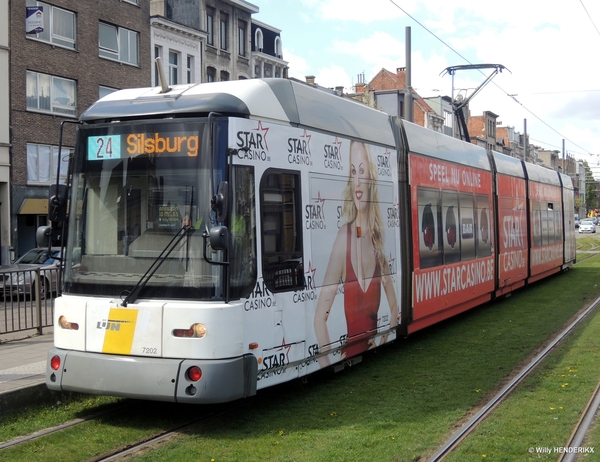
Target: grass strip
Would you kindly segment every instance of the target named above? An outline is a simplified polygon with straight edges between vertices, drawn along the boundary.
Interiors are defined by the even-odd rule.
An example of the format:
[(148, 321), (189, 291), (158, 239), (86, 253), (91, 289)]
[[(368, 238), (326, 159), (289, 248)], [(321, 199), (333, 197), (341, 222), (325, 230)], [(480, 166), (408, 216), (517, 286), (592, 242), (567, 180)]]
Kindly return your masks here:
[[(334, 375), (324, 372), (309, 377), (307, 385), (297, 381), (262, 391), (258, 397), (236, 413), (197, 427), (176, 440), (142, 456), (140, 460), (290, 461), (294, 460), (311, 461), (378, 460), (411, 461), (435, 450), (463, 417), (582, 307), (598, 296), (597, 277), (600, 259), (596, 256), (579, 263), (566, 274), (550, 278), (518, 292), (507, 300), (487, 304), (366, 355), (362, 364)], [(109, 448), (115, 448), (151, 433), (175, 416), (202, 412), (202, 407), (147, 402), (143, 411), (127, 413), (119, 418), (107, 419), (44, 438), (20, 448), (19, 452), (8, 450), (1, 453), (2, 461), (34, 460), (88, 460)]]
[[(586, 320), (571, 334), (564, 344), (558, 347), (538, 367), (531, 376), (520, 385), (516, 393), (503, 402), (495, 412), (471, 435), (465, 439), (460, 447), (447, 457), (448, 461), (495, 460), (503, 461), (528, 460), (556, 460), (560, 454), (558, 449), (565, 446), (600, 378), (600, 311), (596, 311), (591, 318)], [(587, 443), (593, 446), (596, 442)]]
[[(202, 425), (173, 442), (140, 457), (144, 461), (182, 460), (247, 461), (328, 461), (375, 460), (412, 461), (435, 450), (466, 414), (566, 321), (580, 308), (599, 295), (595, 284), (599, 259), (594, 257), (567, 273), (518, 292), (508, 300), (489, 304), (415, 335), (388, 348), (381, 348), (375, 357), (368, 357), (358, 367), (334, 376), (319, 375), (303, 386), (296, 382), (266, 391), (267, 397), (235, 416), (227, 416), (209, 425)], [(568, 393), (580, 394), (584, 405), (588, 397), (587, 390), (573, 383)], [(552, 402), (559, 412), (577, 414), (577, 408), (559, 410), (562, 404)], [(531, 446), (528, 441), (515, 443), (522, 451)], [(476, 451), (476, 459), (461, 460), (482, 460), (484, 452)], [(572, 379), (562, 378), (561, 385)]]

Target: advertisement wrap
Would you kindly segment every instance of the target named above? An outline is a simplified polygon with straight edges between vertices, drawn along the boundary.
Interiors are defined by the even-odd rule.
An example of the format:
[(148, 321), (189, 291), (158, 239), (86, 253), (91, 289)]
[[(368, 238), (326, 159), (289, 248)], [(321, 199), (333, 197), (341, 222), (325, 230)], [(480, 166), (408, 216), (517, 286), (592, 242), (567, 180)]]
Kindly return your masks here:
[(495, 273), (493, 254), (494, 238), (494, 225), (491, 210), (492, 203), (491, 172), (415, 155), (410, 155), (410, 171), (412, 207), (414, 271), (413, 278), (413, 320), (424, 318), (476, 298), (493, 290)]
[[(312, 361), (305, 361), (301, 366), (313, 370), (324, 367), (338, 359), (353, 356), (389, 339), (377, 333), (399, 323), (397, 245), (399, 229), (398, 197), (393, 187), (396, 176), (394, 151), (387, 148), (353, 141), (339, 137), (262, 122), (231, 119), (236, 128), (230, 132), (230, 146), (235, 145), (235, 162), (255, 165), (257, 182), (272, 169), (299, 170), (302, 195), (307, 200), (301, 204), (301, 222), (304, 244), (304, 289), (293, 292), (277, 294), (274, 301), (281, 312), (281, 336), (274, 348), (291, 352), (299, 346), (290, 346), (296, 332), (315, 332), (306, 336), (306, 356), (310, 358), (321, 352), (332, 350), (331, 354)], [(302, 312), (293, 305), (301, 303), (315, 308), (305, 320), (292, 320), (295, 312)], [(255, 319), (261, 316), (259, 309), (248, 313)], [(300, 328), (299, 322), (306, 322), (305, 330)], [(263, 374), (261, 380), (268, 379), (270, 374)], [(280, 363), (264, 360), (272, 365)]]
[(526, 203), (526, 187), (524, 179), (503, 175), (497, 175), (499, 231), (499, 253), (498, 284), (500, 288), (513, 285), (525, 280), (528, 273), (527, 228)]

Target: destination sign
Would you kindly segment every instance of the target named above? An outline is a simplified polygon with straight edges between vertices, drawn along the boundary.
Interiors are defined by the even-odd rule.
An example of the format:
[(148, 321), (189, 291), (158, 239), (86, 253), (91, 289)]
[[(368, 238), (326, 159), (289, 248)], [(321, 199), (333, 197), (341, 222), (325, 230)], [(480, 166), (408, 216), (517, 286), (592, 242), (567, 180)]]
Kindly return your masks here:
[(197, 157), (199, 152), (200, 136), (184, 133), (171, 133), (167, 134), (153, 133), (136, 133), (125, 135), (115, 135), (93, 136), (88, 137), (87, 159), (91, 161), (96, 160), (105, 160), (120, 159), (142, 155), (177, 157)]

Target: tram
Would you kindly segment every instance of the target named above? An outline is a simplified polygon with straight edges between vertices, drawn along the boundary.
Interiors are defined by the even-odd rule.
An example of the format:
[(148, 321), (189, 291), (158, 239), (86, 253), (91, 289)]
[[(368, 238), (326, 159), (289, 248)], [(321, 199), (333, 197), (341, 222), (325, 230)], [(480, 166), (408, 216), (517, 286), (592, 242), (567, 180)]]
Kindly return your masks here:
[(46, 380), (49, 389), (183, 403), (217, 403), (253, 396), (259, 389), (303, 377), (331, 365), (338, 369), (357, 361), (363, 353), (570, 267), (575, 261), (572, 184), (569, 177), (414, 125), (328, 91), (289, 79), (254, 79), (237, 81), (122, 90), (102, 98), (82, 114), (68, 180), (68, 233), (63, 293), (55, 302), (53, 349), (49, 350)]

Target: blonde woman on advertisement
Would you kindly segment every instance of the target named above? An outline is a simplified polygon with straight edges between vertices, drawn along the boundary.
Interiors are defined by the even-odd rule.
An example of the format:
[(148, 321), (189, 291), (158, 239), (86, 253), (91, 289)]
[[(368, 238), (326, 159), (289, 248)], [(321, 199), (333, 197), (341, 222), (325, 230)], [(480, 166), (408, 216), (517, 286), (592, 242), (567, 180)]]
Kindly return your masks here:
[[(344, 285), (344, 310), (347, 327), (347, 344), (342, 350), (342, 360), (356, 355), (375, 346), (374, 337), (377, 331), (377, 319), (381, 296), (381, 291), (383, 287), (390, 309), (390, 328), (396, 327), (398, 322), (398, 306), (394, 287), (387, 260), (384, 253), (383, 237), (383, 228), (376, 185), (377, 181), (377, 172), (366, 145), (352, 140), (350, 147), (350, 168), (348, 182), (342, 194), (344, 202), (343, 213), (346, 223), (340, 229), (335, 240), (316, 307), (314, 326), (321, 354), (331, 350), (331, 342), (327, 321), (341, 280)], [(323, 355), (319, 357), (319, 366), (324, 367), (330, 365), (328, 355)], [(387, 341), (387, 332), (382, 339), (382, 343)]]

